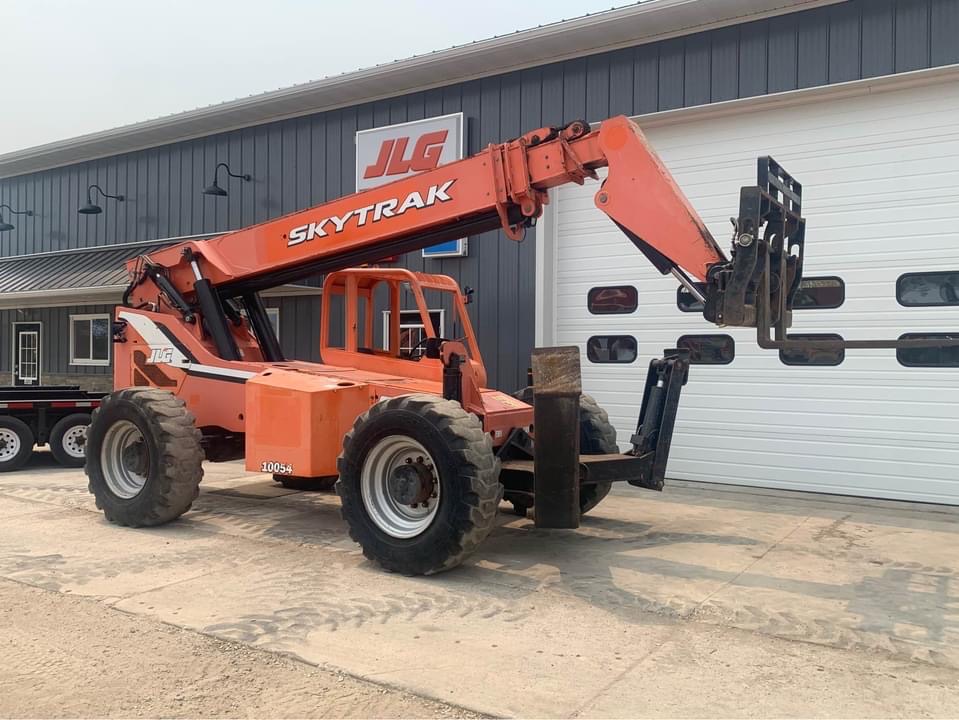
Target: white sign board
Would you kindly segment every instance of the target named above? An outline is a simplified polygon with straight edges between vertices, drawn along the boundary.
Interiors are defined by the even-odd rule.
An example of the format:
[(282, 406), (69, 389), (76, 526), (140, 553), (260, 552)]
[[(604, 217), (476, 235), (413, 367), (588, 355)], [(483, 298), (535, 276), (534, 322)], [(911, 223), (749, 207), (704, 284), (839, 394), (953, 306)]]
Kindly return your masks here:
[[(462, 112), (420, 120), (358, 131), (356, 135), (356, 190), (361, 191), (421, 172), (434, 169), (439, 165), (462, 159), (464, 155), (464, 117)], [(442, 243), (422, 251), (423, 257), (448, 257), (463, 256), (467, 255), (466, 238)]]

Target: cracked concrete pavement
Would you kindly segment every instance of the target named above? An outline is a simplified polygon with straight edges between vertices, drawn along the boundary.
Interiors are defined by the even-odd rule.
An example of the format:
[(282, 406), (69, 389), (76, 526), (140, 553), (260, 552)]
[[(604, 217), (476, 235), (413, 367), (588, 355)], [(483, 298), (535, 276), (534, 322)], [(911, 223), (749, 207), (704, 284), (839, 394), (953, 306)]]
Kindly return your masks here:
[(957, 716), (959, 710), (959, 514), (956, 509), (674, 483), (662, 494), (619, 488), (574, 531), (537, 531), (530, 520), (502, 514), (498, 527), (464, 567), (435, 578), (406, 578), (384, 573), (367, 563), (347, 535), (335, 495), (295, 492), (276, 487), (268, 476), (244, 473), (240, 464), (207, 465), (202, 494), (189, 514), (163, 528), (134, 530), (108, 525), (96, 511), (81, 472), (58, 468), (41, 452), (26, 471), (0, 476), (0, 577), (56, 593), (87, 597), (108, 608), (300, 660), (482, 713), (493, 715), (615, 717), (656, 716)]

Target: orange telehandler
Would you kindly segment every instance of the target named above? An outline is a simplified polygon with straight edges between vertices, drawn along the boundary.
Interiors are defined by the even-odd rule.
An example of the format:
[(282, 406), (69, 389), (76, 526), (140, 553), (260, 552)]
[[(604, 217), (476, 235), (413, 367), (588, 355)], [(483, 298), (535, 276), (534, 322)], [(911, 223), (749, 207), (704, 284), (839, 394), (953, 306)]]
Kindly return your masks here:
[[(802, 276), (804, 221), (801, 214), (801, 186), (770, 158), (760, 158), (758, 186), (743, 188), (730, 258), (724, 255), (634, 122), (615, 116), (593, 130), (584, 122), (536, 130), (462, 160), (210, 240), (189, 241), (129, 261), (130, 283), (114, 321), (116, 391), (102, 400), (88, 432), (86, 473), (98, 506), (111, 522), (134, 527), (164, 524), (187, 512), (198, 493), (203, 461), (246, 458), (246, 468), (284, 478), (334, 479), (351, 535), (367, 556), (388, 570), (411, 574), (431, 574), (457, 565), (488, 535), (503, 497), (522, 513), (533, 506), (538, 527), (578, 527), (580, 515), (597, 504), (615, 481), (661, 490), (679, 397), (688, 375), (689, 353), (671, 349), (650, 364), (638, 425), (628, 452), (621, 453), (606, 414), (580, 390), (578, 348), (549, 348), (533, 351), (533, 386), (518, 398), (486, 387), (486, 372), (466, 308), (468, 298), (451, 278), (386, 268), (356, 267), (444, 241), (499, 228), (516, 241), (541, 213), (550, 188), (592, 177), (604, 165), (608, 170), (594, 201), (663, 274), (670, 273), (705, 305), (704, 317), (721, 325), (756, 326), (763, 347), (832, 347), (836, 342), (788, 339), (792, 302)], [(262, 290), (324, 272), (320, 364), (285, 359), (259, 294)], [(427, 293), (442, 293), (456, 316), (457, 337), (438, 337), (428, 315)], [(400, 323), (404, 297), (411, 297), (426, 330), (422, 343), (403, 348)], [(380, 348), (374, 341), (374, 308), (388, 309), (389, 325)], [(940, 344), (921, 341), (844, 341), (845, 348)], [(336, 339), (330, 327), (341, 319), (345, 337)]]

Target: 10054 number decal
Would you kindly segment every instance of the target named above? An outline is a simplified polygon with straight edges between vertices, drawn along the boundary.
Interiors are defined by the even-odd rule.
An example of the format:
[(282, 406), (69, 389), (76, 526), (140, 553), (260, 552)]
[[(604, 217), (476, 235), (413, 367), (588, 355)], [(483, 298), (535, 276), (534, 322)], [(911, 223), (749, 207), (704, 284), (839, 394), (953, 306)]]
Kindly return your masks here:
[(276, 461), (265, 461), (261, 463), (261, 472), (285, 475), (293, 475), (293, 468), (292, 464), (278, 462)]

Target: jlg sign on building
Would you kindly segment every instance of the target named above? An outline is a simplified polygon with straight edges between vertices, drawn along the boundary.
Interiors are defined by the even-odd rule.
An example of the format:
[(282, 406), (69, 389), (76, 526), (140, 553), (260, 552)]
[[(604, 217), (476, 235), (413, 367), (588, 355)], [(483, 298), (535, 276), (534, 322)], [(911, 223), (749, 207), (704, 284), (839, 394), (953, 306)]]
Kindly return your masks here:
[[(356, 190), (361, 191), (417, 173), (429, 170), (464, 157), (464, 113), (456, 113), (356, 132)], [(463, 238), (442, 243), (422, 250), (423, 257), (458, 257), (467, 255), (467, 241)]]

